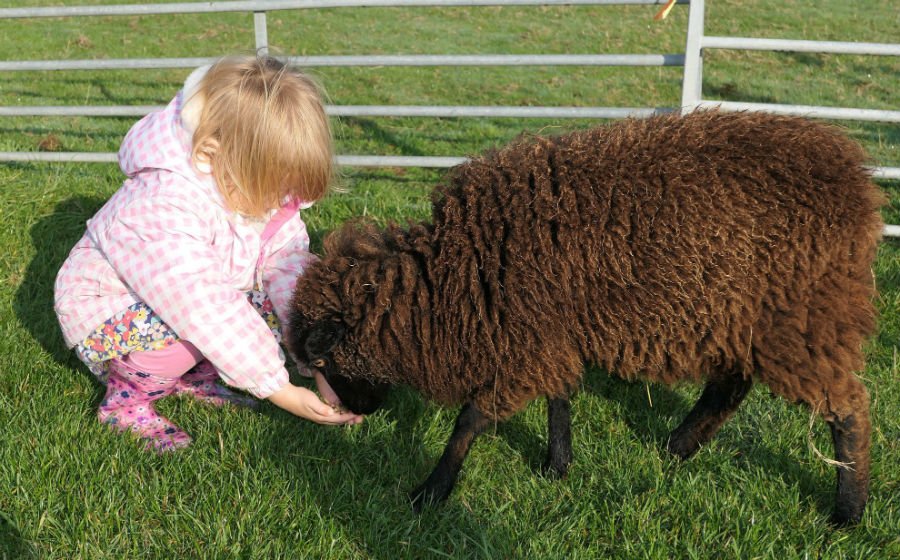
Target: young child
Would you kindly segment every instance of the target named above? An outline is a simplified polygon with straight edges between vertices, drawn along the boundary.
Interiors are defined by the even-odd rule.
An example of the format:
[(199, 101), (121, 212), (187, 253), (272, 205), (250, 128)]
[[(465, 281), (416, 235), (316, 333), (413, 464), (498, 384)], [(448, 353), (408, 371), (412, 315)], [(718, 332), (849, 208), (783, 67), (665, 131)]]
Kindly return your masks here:
[(341, 403), (319, 373), (314, 375), (323, 403), (314, 392), (290, 383), (280, 342), (296, 277), (315, 258), (308, 250), (309, 238), (298, 212), (325, 196), (333, 177), (331, 132), (318, 87), (309, 77), (275, 59), (263, 57), (227, 57), (212, 65), (195, 70), (166, 109), (147, 115), (129, 130), (119, 152), (119, 163), (127, 178), (122, 186), (88, 223), (86, 233), (71, 251), (55, 282), (55, 308), (67, 343), (108, 388), (97, 417), (117, 430), (137, 433), (152, 448), (161, 451), (189, 446), (191, 436), (155, 411), (152, 402), (171, 394), (187, 394), (215, 405), (255, 402), (216, 383), (217, 378), (304, 418), (323, 424), (355, 424), (361, 417), (334, 409)]

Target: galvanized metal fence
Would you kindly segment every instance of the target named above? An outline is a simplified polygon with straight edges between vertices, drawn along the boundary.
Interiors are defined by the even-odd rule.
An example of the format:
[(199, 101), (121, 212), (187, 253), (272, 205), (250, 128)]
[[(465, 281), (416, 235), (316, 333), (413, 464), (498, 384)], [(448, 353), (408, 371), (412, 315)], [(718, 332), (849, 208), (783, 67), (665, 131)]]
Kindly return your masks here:
[[(754, 110), (821, 118), (900, 123), (900, 111), (716, 101), (704, 100), (702, 94), (703, 53), (705, 49), (737, 49), (892, 56), (900, 56), (900, 44), (892, 44), (704, 36), (704, 0), (678, 0), (677, 4), (690, 5), (684, 53), (665, 54), (467, 55), (289, 56), (290, 61), (303, 67), (371, 66), (569, 66), (680, 66), (684, 67), (681, 107), (573, 107), (357, 105), (327, 106), (328, 113), (335, 116), (421, 117), (620, 118), (674, 111), (688, 112), (700, 107), (718, 106), (724, 110)], [(569, 5), (643, 5), (664, 4), (666, 0), (269, 0), (23, 8), (0, 8), (0, 19), (240, 12), (252, 13), (256, 50), (265, 52), (268, 48), (267, 13), (281, 10), (374, 7), (524, 6)], [(0, 61), (0, 71), (53, 70), (192, 68), (211, 62), (214, 58), (130, 58), (126, 59), (80, 60)], [(0, 106), (0, 116), (142, 116), (161, 107), (151, 106)], [(464, 161), (462, 157), (338, 155), (338, 164), (352, 166), (393, 166), (448, 167)], [(115, 153), (73, 152), (0, 152), (0, 161), (115, 162)], [(900, 179), (900, 167), (873, 167), (874, 176), (881, 178)], [(885, 235), (900, 236), (900, 226), (887, 225)]]
[[(665, 4), (664, 0), (276, 0), (216, 2), (0, 9), (0, 19), (9, 18), (75, 17), (224, 12), (253, 12), (256, 50), (265, 52), (268, 48), (267, 13), (282, 10), (369, 7), (394, 7), (632, 5)], [(337, 56), (292, 56), (284, 57), (300, 67), (372, 66), (571, 66), (684, 66), (684, 54), (457, 55)], [(612, 119), (674, 111), (678, 108), (503, 106), (433, 106), (411, 105), (370, 106), (331, 105), (325, 109), (332, 116), (403, 117), (442, 117), (583, 118)], [(212, 62), (214, 58), (167, 58), (144, 59), (131, 58), (115, 60), (76, 60), (0, 61), (0, 71), (39, 70), (191, 68)], [(0, 116), (141, 116), (160, 107), (152, 106), (17, 106), (0, 108)], [(338, 164), (354, 166), (391, 166), (448, 167), (464, 161), (462, 157), (355, 155), (338, 155)], [(54, 152), (0, 152), (0, 160), (115, 162), (114, 153)], [(678, 0), (678, 4), (687, 4), (689, 0)]]

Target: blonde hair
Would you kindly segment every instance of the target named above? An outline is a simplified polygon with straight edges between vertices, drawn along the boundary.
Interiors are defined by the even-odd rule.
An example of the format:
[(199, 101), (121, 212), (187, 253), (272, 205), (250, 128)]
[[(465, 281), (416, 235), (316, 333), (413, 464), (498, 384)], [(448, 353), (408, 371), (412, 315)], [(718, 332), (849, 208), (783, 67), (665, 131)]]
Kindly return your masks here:
[(326, 196), (334, 174), (332, 133), (322, 100), (324, 95), (318, 84), (308, 75), (268, 56), (237, 56), (222, 59), (213, 65), (201, 80), (197, 93), (205, 101), (193, 137), (192, 161), (208, 163), (224, 200), (230, 209), (252, 217), (260, 217), (291, 199), (313, 202)]

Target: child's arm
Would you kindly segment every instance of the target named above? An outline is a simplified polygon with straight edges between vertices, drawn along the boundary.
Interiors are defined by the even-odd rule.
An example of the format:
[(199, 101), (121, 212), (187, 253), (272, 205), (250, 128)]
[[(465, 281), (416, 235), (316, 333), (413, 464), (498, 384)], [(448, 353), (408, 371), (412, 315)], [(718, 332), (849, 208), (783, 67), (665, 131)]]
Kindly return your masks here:
[(268, 400), (277, 406), (295, 415), (320, 424), (339, 425), (344, 424), (353, 425), (362, 422), (363, 417), (350, 412), (341, 412), (322, 402), (315, 393), (305, 388), (288, 383), (288, 384), (268, 397)]
[[(290, 326), (288, 322), (291, 301), (294, 295), (294, 289), (297, 279), (309, 265), (317, 261), (318, 257), (309, 251), (309, 239), (304, 222), (298, 215), (290, 222), (284, 224), (285, 233), (290, 233), (291, 237), (285, 245), (270, 255), (265, 264), (262, 274), (267, 297), (271, 300), (276, 314), (282, 326), (283, 339), (288, 340)], [(331, 406), (340, 407), (341, 403), (339, 398), (320, 373), (315, 373), (316, 386), (322, 399)], [(299, 361), (287, 347), (288, 352), (297, 364), (298, 368), (307, 369), (306, 365)]]
[(288, 322), (291, 312), (291, 302), (293, 298), (296, 281), (310, 265), (318, 261), (318, 257), (309, 251), (309, 239), (304, 222), (296, 215), (290, 222), (285, 223), (276, 241), (280, 241), (281, 235), (288, 236), (288, 240), (266, 258), (261, 272), (264, 291), (272, 303), (276, 315), (281, 323), (284, 339), (287, 339)]

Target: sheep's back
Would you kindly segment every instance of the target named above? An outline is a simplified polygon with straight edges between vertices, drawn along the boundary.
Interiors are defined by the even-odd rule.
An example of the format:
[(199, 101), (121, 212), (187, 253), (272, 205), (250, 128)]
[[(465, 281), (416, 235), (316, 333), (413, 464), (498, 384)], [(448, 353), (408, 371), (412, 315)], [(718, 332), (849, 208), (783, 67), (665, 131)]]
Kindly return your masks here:
[(444, 342), (479, 341), (459, 344), (454, 359), (471, 364), (472, 375), (496, 376), (496, 363), (542, 372), (548, 364), (572, 369), (585, 360), (630, 377), (640, 373), (666, 381), (704, 374), (711, 362), (739, 362), (748, 351), (753, 324), (768, 309), (790, 307), (847, 247), (850, 237), (873, 237), (879, 227), (878, 194), (863, 167), (865, 156), (859, 146), (831, 127), (800, 118), (751, 113), (698, 112), (684, 117), (674, 115), (633, 120), (554, 138), (528, 137), (455, 168), (448, 184), (437, 192), (434, 215), (436, 324), (445, 325)]

